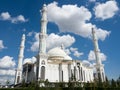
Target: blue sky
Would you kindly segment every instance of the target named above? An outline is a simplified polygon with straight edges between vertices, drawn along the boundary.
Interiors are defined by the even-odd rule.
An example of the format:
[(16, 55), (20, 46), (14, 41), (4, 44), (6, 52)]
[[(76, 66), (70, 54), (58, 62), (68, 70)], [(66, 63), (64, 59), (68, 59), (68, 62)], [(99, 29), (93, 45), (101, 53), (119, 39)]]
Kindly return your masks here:
[(101, 57), (105, 66), (105, 72), (109, 79), (113, 78), (116, 79), (118, 78), (120, 74), (120, 69), (119, 71), (120, 65), (120, 57), (119, 52), (120, 54), (119, 45), (120, 47), (119, 37), (120, 29), (119, 31), (120, 25), (120, 1), (118, 0), (109, 1), (107, 0), (33, 0), (11, 0), (13, 1), (5, 0), (0, 0), (0, 83), (4, 83), (8, 78), (12, 83), (14, 79), (14, 71), (17, 65), (18, 56), (19, 52), (19, 48), (22, 35), (23, 34), (27, 35), (26, 36), (25, 49), (24, 57), (25, 61), (32, 60), (35, 55), (37, 54), (38, 46), (38, 34), (40, 31), (40, 22), (41, 16), (40, 11), (42, 7), (42, 6), (45, 2), (47, 4), (48, 12), (48, 17), (47, 34), (48, 32), (47, 45), (48, 43), (47, 50), (48, 50), (57, 46), (64, 44), (65, 48), (65, 51), (74, 59), (81, 60), (85, 62), (90, 63), (88, 62), (94, 63), (94, 56), (93, 49), (94, 51), (93, 43), (91, 39), (91, 27), (95, 27), (96, 31), (99, 41), (99, 47), (101, 51)]

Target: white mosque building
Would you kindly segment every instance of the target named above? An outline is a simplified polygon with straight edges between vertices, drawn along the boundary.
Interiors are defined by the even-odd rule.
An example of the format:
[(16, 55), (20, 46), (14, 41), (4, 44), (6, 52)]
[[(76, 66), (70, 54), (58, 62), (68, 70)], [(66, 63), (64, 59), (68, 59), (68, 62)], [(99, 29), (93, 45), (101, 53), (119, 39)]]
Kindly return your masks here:
[[(30, 62), (23, 64), (22, 64), (24, 56), (24, 49), (25, 39), (25, 35), (22, 36), (22, 39), (20, 47), (20, 51), (18, 61), (18, 68), (16, 69), (15, 84), (18, 84), (22, 82), (23, 79), (26, 82), (38, 81), (43, 80), (45, 81), (46, 79), (50, 82), (68, 82), (74, 80), (74, 81), (83, 82), (93, 82), (94, 80), (94, 78), (93, 67), (87, 66), (82, 63), (82, 61), (78, 60), (74, 60), (74, 59), (65, 53), (63, 45), (61, 47), (57, 47), (53, 48), (47, 52), (46, 53), (46, 49), (47, 41), (46, 43), (47, 31), (47, 9), (46, 5), (43, 5), (42, 13), (41, 26), (41, 30), (39, 36), (39, 52), (37, 56), (36, 57), (37, 60), (34, 63)], [(105, 76), (104, 74), (104, 69), (101, 63), (97, 66), (101, 68), (99, 69), (103, 71), (102, 74), (104, 76), (100, 76), (104, 79), (103, 77)], [(98, 56), (98, 52), (96, 51), (97, 53), (96, 55)], [(97, 42), (96, 40), (93, 41)], [(97, 50), (99, 48), (95, 49)], [(94, 34), (96, 33), (92, 33)], [(92, 35), (94, 36), (96, 35)], [(98, 45), (97, 46), (98, 48)]]

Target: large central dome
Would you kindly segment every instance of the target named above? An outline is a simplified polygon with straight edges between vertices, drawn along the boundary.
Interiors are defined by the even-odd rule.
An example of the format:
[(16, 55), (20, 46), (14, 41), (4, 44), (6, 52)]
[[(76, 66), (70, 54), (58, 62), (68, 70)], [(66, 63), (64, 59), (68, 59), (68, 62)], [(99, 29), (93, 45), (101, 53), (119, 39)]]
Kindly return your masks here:
[(59, 47), (55, 47), (57, 48), (54, 48), (48, 51), (49, 58), (54, 58), (54, 56), (57, 60), (57, 58), (61, 59), (60, 58), (64, 60), (72, 60), (72, 58), (66, 54), (64, 50), (63, 50)]

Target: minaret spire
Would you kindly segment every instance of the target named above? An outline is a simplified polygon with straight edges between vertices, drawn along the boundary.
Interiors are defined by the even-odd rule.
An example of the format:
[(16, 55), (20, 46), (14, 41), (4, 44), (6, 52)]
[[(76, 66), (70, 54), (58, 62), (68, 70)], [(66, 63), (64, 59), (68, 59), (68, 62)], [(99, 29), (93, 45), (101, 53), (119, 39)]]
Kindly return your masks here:
[(92, 28), (92, 33), (94, 46), (94, 49), (96, 61), (96, 65), (97, 77), (100, 81), (104, 82), (105, 81), (105, 77), (104, 66), (102, 63), (100, 56), (100, 51), (98, 43), (98, 41), (94, 28)]
[(94, 49), (95, 53), (96, 61), (97, 64), (101, 64), (101, 61), (99, 56), (100, 50), (98, 44), (98, 42), (96, 34), (94, 29), (92, 28), (93, 41), (94, 45)]
[[(45, 69), (46, 71), (47, 57), (48, 59), (46, 52), (46, 45), (47, 31), (47, 9), (46, 4), (44, 4), (42, 9), (41, 12), (42, 17), (41, 18), (41, 29), (39, 37), (39, 53), (37, 63), (37, 67), (36, 72), (37, 72), (36, 76), (36, 80), (38, 81), (42, 79), (43, 81), (45, 78), (45, 71), (46, 73)], [(42, 62), (45, 62), (44, 66), (43, 64), (42, 66)]]
[(45, 54), (46, 52), (46, 43), (47, 29), (47, 8), (45, 3), (43, 6), (43, 9), (41, 11), (42, 16), (41, 23), (41, 28), (40, 35), (39, 48), (39, 54)]
[(22, 81), (22, 65), (24, 56), (24, 52), (25, 42), (25, 34), (23, 34), (22, 37), (20, 48), (20, 50), (18, 58), (18, 66), (16, 70), (15, 83), (16, 84), (23, 82)]

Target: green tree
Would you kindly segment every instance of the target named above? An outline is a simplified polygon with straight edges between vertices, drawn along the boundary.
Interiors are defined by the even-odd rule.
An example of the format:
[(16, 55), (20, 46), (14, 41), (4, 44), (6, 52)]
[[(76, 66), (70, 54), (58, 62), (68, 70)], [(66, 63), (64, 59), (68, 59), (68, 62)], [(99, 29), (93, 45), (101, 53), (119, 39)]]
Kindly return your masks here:
[(105, 87), (110, 87), (110, 83), (106, 75)]
[(114, 79), (111, 80), (111, 85), (112, 87), (116, 87), (116, 83)]
[(8, 79), (6, 82), (7, 87), (10, 83), (10, 81)]
[(1, 84), (0, 82), (0, 86), (1, 88)]
[(47, 78), (44, 83), (46, 87), (49, 87), (49, 82)]
[(119, 77), (116, 81), (117, 87), (120, 87), (120, 75)]
[(25, 80), (22, 80), (22, 87), (26, 87)]

